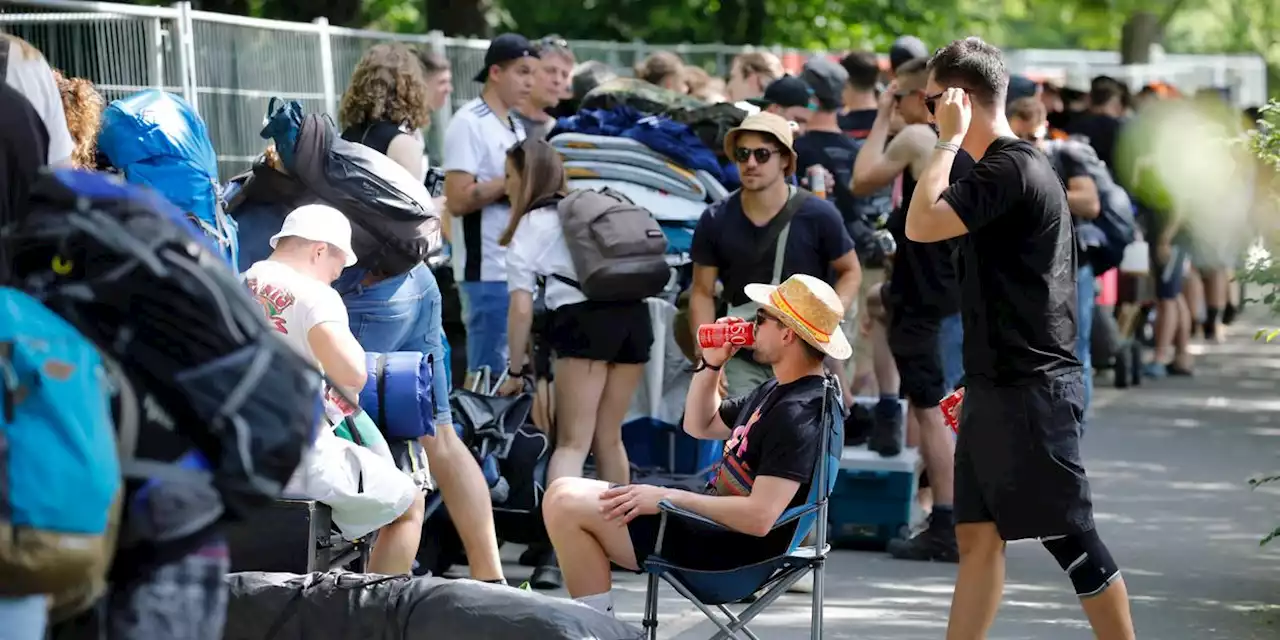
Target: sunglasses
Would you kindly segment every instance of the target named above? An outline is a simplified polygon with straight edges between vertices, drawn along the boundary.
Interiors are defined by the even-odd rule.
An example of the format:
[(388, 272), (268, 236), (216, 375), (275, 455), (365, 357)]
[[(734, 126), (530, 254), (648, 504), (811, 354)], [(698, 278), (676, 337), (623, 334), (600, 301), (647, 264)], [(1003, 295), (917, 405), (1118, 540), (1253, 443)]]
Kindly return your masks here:
[(547, 36), (539, 40), (537, 44), (543, 48), (554, 49), (567, 49), (569, 45), (568, 41), (566, 39), (555, 36)]
[(758, 310), (754, 319), (754, 324), (758, 327), (767, 322), (771, 321), (778, 323), (778, 319), (762, 310)]
[(765, 164), (775, 155), (780, 153), (779, 149), (763, 148), (756, 148), (736, 147), (733, 154), (734, 160), (738, 163), (746, 163), (750, 157), (754, 157), (757, 163), (761, 165)]
[(935, 115), (937, 101), (945, 94), (945, 90), (934, 95), (925, 95), (925, 105), (931, 115)]

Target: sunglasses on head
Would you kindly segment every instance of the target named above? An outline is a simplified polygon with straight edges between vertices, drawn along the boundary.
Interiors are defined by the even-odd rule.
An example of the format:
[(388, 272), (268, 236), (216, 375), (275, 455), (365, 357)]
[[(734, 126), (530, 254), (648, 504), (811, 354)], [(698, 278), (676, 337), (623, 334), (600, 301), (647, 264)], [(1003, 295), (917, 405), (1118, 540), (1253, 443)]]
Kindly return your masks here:
[(747, 162), (749, 158), (754, 157), (757, 163), (762, 165), (768, 162), (772, 157), (781, 152), (777, 149), (767, 148), (758, 148), (736, 147), (733, 154), (734, 160), (738, 163), (743, 163)]

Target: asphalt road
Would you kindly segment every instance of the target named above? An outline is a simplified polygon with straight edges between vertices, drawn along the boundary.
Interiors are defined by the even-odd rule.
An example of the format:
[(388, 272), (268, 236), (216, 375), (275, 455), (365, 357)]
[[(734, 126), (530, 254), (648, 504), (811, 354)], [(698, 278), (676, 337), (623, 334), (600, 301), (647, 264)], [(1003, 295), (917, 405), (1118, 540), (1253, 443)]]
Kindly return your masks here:
[[(1093, 482), (1099, 529), (1123, 571), (1133, 598), (1133, 611), (1139, 637), (1166, 640), (1257, 640), (1280, 638), (1280, 541), (1260, 549), (1259, 537), (1280, 523), (1280, 486), (1251, 491), (1246, 480), (1254, 474), (1280, 469), (1280, 344), (1255, 344), (1249, 327), (1237, 326), (1227, 344), (1202, 347), (1194, 378), (1153, 381), (1126, 391), (1113, 390), (1108, 379), (1100, 379), (1084, 448), (1086, 466)], [(835, 551), (827, 568), (824, 639), (935, 640), (944, 637), (956, 566), (896, 561), (878, 552)], [(1010, 545), (1005, 600), (990, 640), (1092, 638), (1066, 576), (1038, 543)], [(764, 639), (808, 638), (809, 596), (787, 594), (751, 626)], [(666, 585), (661, 592), (659, 637), (682, 640), (708, 639), (716, 629)], [(644, 578), (615, 572), (615, 596), (620, 617), (638, 624), (644, 601)], [(523, 580), (530, 570), (510, 564), (509, 579)], [(503, 550), (513, 561), (520, 548)]]

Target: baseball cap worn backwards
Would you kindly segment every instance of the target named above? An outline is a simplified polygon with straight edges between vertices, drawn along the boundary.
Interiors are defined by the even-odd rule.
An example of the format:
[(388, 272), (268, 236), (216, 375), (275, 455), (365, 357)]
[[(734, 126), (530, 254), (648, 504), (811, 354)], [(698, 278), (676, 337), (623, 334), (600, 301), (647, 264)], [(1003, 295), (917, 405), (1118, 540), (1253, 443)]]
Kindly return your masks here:
[(839, 64), (825, 57), (815, 56), (806, 61), (800, 78), (808, 85), (817, 101), (819, 108), (825, 111), (837, 110), (842, 106), (843, 90), (849, 79), (848, 72)]
[(795, 76), (786, 75), (770, 83), (761, 98), (748, 100), (752, 104), (763, 109), (774, 105), (785, 108), (796, 107), (816, 108), (816, 102), (813, 91), (805, 81)]
[(532, 43), (523, 35), (512, 33), (504, 33), (494, 38), (490, 43), (485, 55), (483, 68), (474, 79), (478, 82), (483, 83), (487, 81), (490, 67), (526, 57), (539, 58), (539, 53)]

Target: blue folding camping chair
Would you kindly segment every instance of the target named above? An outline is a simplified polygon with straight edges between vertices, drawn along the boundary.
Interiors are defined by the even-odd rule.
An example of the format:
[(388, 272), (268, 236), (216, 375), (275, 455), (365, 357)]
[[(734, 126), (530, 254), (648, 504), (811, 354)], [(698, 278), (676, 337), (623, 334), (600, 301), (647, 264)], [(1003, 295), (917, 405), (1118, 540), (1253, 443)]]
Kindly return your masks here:
[[(828, 373), (825, 382), (823, 406), (824, 438), (806, 504), (786, 510), (775, 523), (774, 528), (796, 524), (796, 531), (785, 555), (726, 571), (700, 571), (679, 567), (661, 558), (664, 545), (681, 544), (678, 540), (663, 540), (669, 519), (679, 518), (696, 523), (700, 527), (728, 529), (719, 523), (666, 501), (660, 502), (661, 517), (655, 550), (645, 561), (644, 570), (649, 576), (643, 625), (650, 640), (657, 640), (658, 578), (664, 580), (705, 614), (720, 630), (711, 640), (746, 637), (755, 640), (760, 639), (746, 626), (809, 571), (815, 572), (811, 617), (811, 640), (821, 640), (823, 627), (824, 568), (829, 548), (827, 543), (828, 499), (836, 480), (843, 443), (843, 406), (838, 382)], [(760, 597), (739, 616), (735, 616), (725, 605), (739, 601), (758, 592)], [(800, 547), (816, 523), (816, 533), (813, 547)], [(728, 621), (721, 620), (710, 607), (716, 606)]]

